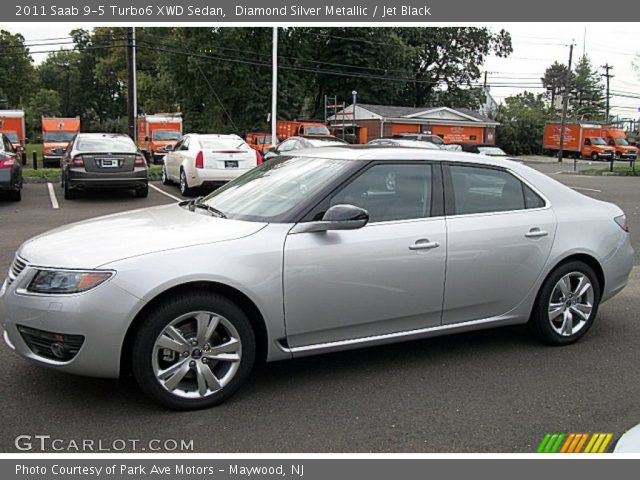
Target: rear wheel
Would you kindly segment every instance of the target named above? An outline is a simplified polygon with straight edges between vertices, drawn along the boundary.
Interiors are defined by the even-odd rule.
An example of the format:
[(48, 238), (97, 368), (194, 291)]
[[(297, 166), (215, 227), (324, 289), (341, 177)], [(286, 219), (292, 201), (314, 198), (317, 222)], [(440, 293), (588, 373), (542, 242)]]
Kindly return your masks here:
[(64, 181), (64, 198), (67, 200), (71, 200), (77, 198), (77, 191), (73, 189), (70, 188), (69, 185), (68, 181)]
[(16, 201), (14, 202), (21, 201), (21, 189), (17, 189), (19, 190), (13, 190), (8, 193), (8, 197), (10, 201)]
[(183, 169), (180, 172), (180, 181), (179, 185), (180, 191), (183, 196), (189, 196), (193, 194), (193, 189), (189, 188), (187, 178), (185, 173)]
[(136, 197), (139, 198), (147, 198), (149, 189), (148, 184), (141, 188), (136, 190)]
[(554, 345), (565, 345), (573, 343), (580, 339), (592, 325), (596, 317), (599, 305), (601, 292), (596, 275), (590, 267), (582, 262), (572, 261), (560, 266), (547, 278), (540, 291), (529, 323), (536, 335), (545, 342)]
[(204, 291), (168, 300), (150, 312), (134, 338), (132, 364), (134, 375), (142, 390), (165, 407), (178, 410), (186, 410), (210, 407), (221, 403), (236, 391), (249, 375), (255, 360), (255, 337), (250, 323), (243, 311), (232, 302), (223, 296)]

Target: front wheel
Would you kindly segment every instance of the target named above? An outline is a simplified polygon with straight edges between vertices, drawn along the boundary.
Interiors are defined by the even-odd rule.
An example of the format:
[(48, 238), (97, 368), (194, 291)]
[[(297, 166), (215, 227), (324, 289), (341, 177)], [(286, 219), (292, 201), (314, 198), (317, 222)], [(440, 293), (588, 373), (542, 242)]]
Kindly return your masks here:
[(598, 161), (599, 160), (599, 156), (597, 152), (593, 152), (591, 155), (591, 159), (594, 161)]
[(133, 373), (142, 390), (155, 400), (166, 407), (177, 410), (187, 410), (205, 408), (220, 404), (235, 392), (247, 378), (254, 364), (256, 348), (255, 336), (249, 320), (242, 310), (224, 296), (202, 291), (170, 300), (160, 305), (147, 315), (134, 340), (132, 353)]
[(573, 261), (560, 266), (547, 278), (540, 291), (529, 323), (535, 334), (544, 342), (554, 345), (567, 345), (575, 342), (584, 336), (593, 323), (597, 314), (601, 294), (599, 285), (596, 275), (588, 265), (578, 261)]

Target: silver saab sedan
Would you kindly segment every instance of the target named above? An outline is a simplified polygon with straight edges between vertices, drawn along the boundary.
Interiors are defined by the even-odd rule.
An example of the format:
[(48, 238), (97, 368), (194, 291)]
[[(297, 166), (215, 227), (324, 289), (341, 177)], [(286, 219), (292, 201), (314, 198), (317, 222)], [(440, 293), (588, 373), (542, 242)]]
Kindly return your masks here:
[(518, 162), (463, 153), (398, 147), (319, 147), (272, 159), (207, 196), (183, 203), (122, 213), (68, 225), (31, 239), (20, 247), (0, 293), (4, 338), (9, 347), (35, 363), (71, 373), (112, 378), (132, 372), (142, 389), (161, 404), (174, 409), (202, 408), (222, 403), (246, 380), (256, 360), (270, 361), (497, 326), (527, 323), (542, 340), (559, 346), (580, 340), (594, 322), (600, 304), (620, 292), (627, 283), (633, 256), (625, 216), (619, 207), (587, 197)]

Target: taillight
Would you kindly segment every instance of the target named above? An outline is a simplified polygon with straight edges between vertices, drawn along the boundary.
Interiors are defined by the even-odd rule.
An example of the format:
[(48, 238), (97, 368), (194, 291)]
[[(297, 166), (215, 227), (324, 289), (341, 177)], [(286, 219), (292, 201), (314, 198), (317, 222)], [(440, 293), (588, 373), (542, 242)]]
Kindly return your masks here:
[(144, 156), (140, 154), (137, 154), (135, 158), (134, 165), (136, 167), (146, 167), (147, 165), (146, 160)]
[(85, 166), (84, 159), (82, 155), (78, 155), (78, 156), (73, 157), (70, 162), (71, 166), (78, 167), (83, 167)]
[(203, 169), (204, 167), (204, 156), (202, 151), (199, 151), (196, 157), (195, 166), (195, 167), (199, 169)]
[(256, 164), (259, 165), (263, 163), (263, 157), (261, 153), (259, 151), (255, 150), (256, 156)]
[(630, 232), (629, 227), (627, 221), (626, 215), (621, 215), (619, 216), (614, 218), (614, 220), (624, 231), (628, 233)]
[(15, 164), (16, 166), (16, 161), (13, 157), (4, 155), (0, 153), (0, 168), (12, 168)]

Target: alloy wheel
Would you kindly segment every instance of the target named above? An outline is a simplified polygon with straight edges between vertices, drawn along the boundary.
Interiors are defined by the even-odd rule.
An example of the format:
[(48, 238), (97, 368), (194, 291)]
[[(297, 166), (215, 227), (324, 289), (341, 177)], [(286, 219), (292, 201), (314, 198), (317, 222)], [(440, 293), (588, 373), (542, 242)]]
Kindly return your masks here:
[(162, 387), (172, 394), (182, 398), (198, 399), (210, 396), (223, 388), (233, 379), (239, 368), (242, 356), (242, 345), (239, 333), (230, 321), (217, 313), (206, 311), (195, 311), (180, 316), (169, 323), (162, 331), (155, 341), (152, 353), (152, 365), (155, 376)]
[(592, 283), (586, 275), (580, 272), (572, 272), (563, 276), (555, 285), (550, 296), (548, 307), (548, 319), (554, 332), (563, 337), (569, 337), (576, 334), (585, 327), (593, 310), (594, 302), (594, 289)]

